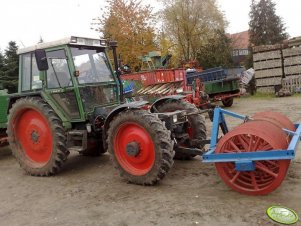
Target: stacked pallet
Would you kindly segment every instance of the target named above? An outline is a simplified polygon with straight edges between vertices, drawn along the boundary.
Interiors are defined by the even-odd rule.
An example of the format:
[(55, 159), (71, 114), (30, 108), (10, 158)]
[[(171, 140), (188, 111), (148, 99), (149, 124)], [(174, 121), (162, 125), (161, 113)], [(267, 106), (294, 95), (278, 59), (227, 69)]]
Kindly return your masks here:
[(291, 92), (295, 92), (294, 91), (293, 89), (297, 86), (295, 85), (301, 85), (299, 84), (301, 73), (301, 47), (296, 46), (298, 47), (293, 46), (292, 48), (285, 49), (283, 50), (284, 66), (284, 71), (286, 80), (285, 81), (286, 86), (288, 87)]
[(255, 74), (256, 81), (257, 91), (262, 92), (269, 93), (273, 93), (275, 89), (274, 87), (281, 85), (281, 81), (283, 76), (283, 69), (282, 54), (281, 50), (282, 46), (278, 44), (274, 45), (258, 46), (253, 48), (253, 58)]
[(290, 76), (286, 78), (283, 79), (282, 84), (282, 85), (285, 90), (289, 90), (292, 93), (296, 92), (300, 92), (301, 82), (301, 75), (297, 75), (295, 76)]

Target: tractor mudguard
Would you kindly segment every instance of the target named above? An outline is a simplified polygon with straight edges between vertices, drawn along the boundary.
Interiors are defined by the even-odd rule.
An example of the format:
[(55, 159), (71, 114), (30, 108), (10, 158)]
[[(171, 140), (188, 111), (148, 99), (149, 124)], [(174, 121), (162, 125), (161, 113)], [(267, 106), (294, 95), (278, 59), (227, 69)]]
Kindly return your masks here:
[(152, 113), (157, 112), (156, 108), (163, 103), (171, 100), (178, 100), (183, 99), (186, 97), (183, 95), (169, 95), (171, 96), (166, 96), (158, 99), (152, 104), (150, 110)]
[(126, 109), (139, 109), (143, 106), (147, 105), (150, 102), (144, 101), (135, 101), (133, 102), (122, 104), (112, 110), (108, 115), (105, 121), (104, 128), (104, 132), (106, 132), (108, 128), (110, 123), (114, 117), (114, 116), (123, 111)]
[(12, 94), (8, 95), (8, 103), (7, 114), (9, 114), (9, 111), (12, 106), (18, 99), (29, 96), (41, 96), (41, 93), (40, 92), (37, 92), (33, 93), (20, 93)]
[(9, 113), (9, 111), (14, 103), (19, 99), (21, 98), (32, 97), (41, 97), (46, 103), (50, 105), (53, 110), (58, 116), (61, 120), (62, 120), (64, 128), (68, 129), (72, 128), (72, 125), (69, 119), (66, 118), (61, 111), (57, 110), (54, 105), (53, 103), (43, 91), (37, 91), (39, 92), (27, 93), (22, 93), (10, 94), (8, 97), (9, 99), (7, 111), (7, 116)]

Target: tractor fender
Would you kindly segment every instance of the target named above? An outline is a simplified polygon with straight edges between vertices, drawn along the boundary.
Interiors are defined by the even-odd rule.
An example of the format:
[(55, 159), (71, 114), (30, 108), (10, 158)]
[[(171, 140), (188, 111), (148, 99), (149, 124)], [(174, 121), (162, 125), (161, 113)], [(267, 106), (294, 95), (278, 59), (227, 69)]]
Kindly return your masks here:
[(9, 96), (9, 105), (7, 111), (7, 115), (9, 115), (9, 111), (12, 106), (17, 100), (21, 98), (32, 97), (39, 97), (43, 99), (46, 103), (50, 105), (50, 106), (53, 110), (58, 116), (62, 121), (65, 128), (69, 129), (72, 128), (72, 124), (71, 123), (61, 112), (57, 110), (49, 99), (43, 92), (37, 92), (33, 93), (21, 93), (13, 94)]
[(158, 106), (164, 103), (164, 102), (168, 102), (174, 100), (180, 100), (185, 98), (185, 96), (183, 95), (169, 95), (171, 96), (166, 96), (158, 99), (152, 104), (150, 110), (153, 113), (158, 111), (156, 109), (157, 107)]
[(110, 122), (111, 122), (116, 115), (125, 110), (130, 109), (142, 109), (140, 108), (148, 104), (150, 102), (144, 101), (135, 101), (133, 102), (122, 104), (112, 110), (108, 115), (105, 121), (104, 126), (104, 130), (105, 134), (109, 127)]
[(34, 96), (32, 97), (36, 96), (41, 97), (41, 96), (40, 92), (36, 92), (38, 93), (33, 93), (29, 94), (25, 93), (24, 94), (20, 93), (22, 94), (17, 93), (19, 94), (14, 94), (8, 95), (8, 103), (7, 114), (9, 114), (9, 111), (12, 106), (18, 99), (23, 98), (29, 96)]

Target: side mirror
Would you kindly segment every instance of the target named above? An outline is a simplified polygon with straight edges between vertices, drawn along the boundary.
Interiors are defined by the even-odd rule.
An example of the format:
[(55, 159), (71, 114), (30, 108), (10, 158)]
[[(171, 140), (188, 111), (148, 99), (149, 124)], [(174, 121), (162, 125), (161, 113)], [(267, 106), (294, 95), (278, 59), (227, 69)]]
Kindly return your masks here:
[(49, 69), (46, 55), (46, 51), (43, 49), (38, 49), (36, 50), (35, 51), (35, 55), (37, 66), (40, 72), (41, 71), (45, 71)]

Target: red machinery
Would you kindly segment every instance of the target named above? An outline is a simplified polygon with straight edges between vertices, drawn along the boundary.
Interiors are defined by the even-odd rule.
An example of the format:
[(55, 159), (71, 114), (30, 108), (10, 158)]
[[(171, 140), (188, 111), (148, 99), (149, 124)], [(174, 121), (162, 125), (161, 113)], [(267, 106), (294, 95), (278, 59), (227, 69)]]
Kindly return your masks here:
[[(205, 92), (205, 86), (202, 82), (200, 78), (194, 78), (193, 82), (190, 81), (191, 84), (187, 85), (186, 71), (183, 69), (158, 69), (151, 71), (140, 72), (129, 74), (125, 74), (121, 76), (122, 80), (129, 82), (133, 81), (142, 83), (139, 88), (135, 85), (131, 88), (135, 90), (134, 93), (139, 96), (147, 96), (147, 99), (155, 98), (155, 99), (166, 95), (181, 94), (185, 95), (188, 102), (192, 103), (198, 107), (203, 108), (208, 108), (210, 102), (221, 101), (223, 102), (224, 106), (228, 107), (232, 105), (234, 96), (240, 96), (239, 90), (235, 90), (234, 92), (216, 92), (212, 94)], [(210, 84), (205, 85), (208, 87), (214, 87)], [(124, 91), (129, 90), (125, 85)], [(230, 104), (226, 101), (230, 100), (232, 102)], [(219, 86), (216, 82), (215, 88)]]
[(209, 103), (208, 95), (205, 94), (204, 90), (204, 86), (199, 79), (197, 79), (194, 87), (186, 86), (186, 74), (184, 69), (159, 69), (152, 71), (141, 72), (130, 74), (125, 74), (121, 76), (122, 80), (126, 81), (130, 81), (141, 82), (142, 86), (141, 88), (131, 87), (135, 89), (135, 93), (141, 96), (146, 96), (158, 98), (167, 95), (171, 95), (181, 93), (185, 93), (187, 101), (194, 104), (198, 107), (204, 106)]

